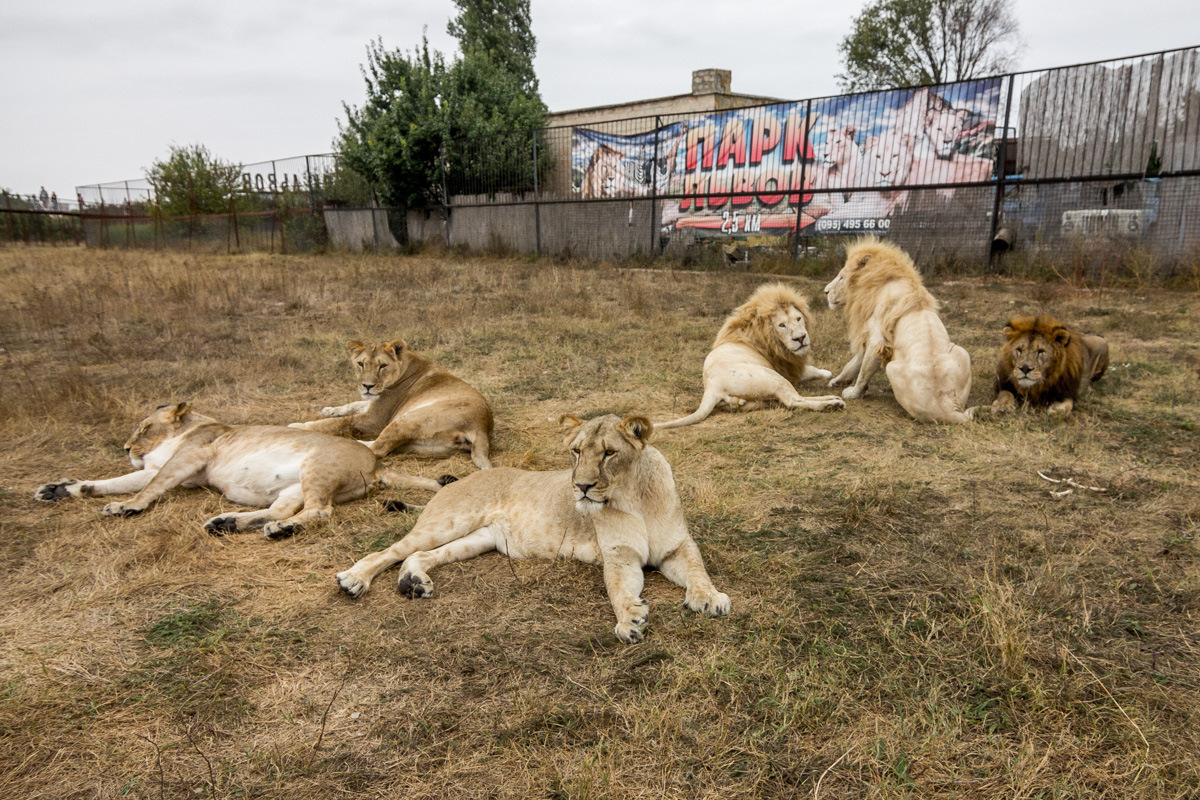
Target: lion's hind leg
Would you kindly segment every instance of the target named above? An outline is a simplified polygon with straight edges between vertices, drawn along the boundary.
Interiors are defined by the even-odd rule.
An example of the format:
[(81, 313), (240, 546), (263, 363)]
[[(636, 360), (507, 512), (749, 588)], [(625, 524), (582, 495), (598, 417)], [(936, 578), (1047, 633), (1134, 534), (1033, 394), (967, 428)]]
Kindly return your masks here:
[(295, 484), (283, 491), (268, 508), (215, 516), (204, 523), (204, 530), (215, 536), (230, 532), (241, 532), (252, 528), (261, 527), (269, 523), (290, 518), (304, 507), (304, 497), (300, 484)]
[(398, 590), (407, 597), (418, 599), (431, 597), (433, 593), (433, 584), (427, 573), (428, 570), (438, 566), (470, 559), (497, 548), (497, 531), (494, 526), (486, 526), (472, 532), (461, 538), (431, 550), (412, 553), (404, 562), (398, 582)]

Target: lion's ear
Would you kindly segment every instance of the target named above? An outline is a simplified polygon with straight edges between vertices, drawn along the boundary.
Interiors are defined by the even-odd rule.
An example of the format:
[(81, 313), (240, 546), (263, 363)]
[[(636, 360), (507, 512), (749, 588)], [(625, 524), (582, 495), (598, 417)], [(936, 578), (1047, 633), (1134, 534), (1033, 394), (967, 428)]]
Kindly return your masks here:
[(190, 413), (192, 409), (191, 403), (183, 402), (175, 405), (170, 412), (170, 417), (173, 422), (183, 422)]
[(1060, 346), (1065, 347), (1070, 343), (1070, 331), (1066, 327), (1060, 326), (1053, 329), (1052, 334), (1053, 341)]
[(352, 353), (357, 353), (366, 349), (366, 345), (362, 342), (357, 340), (349, 340), (346, 344), (348, 350)]
[(564, 414), (559, 418), (558, 423), (564, 435), (566, 444), (569, 444), (574, 438), (579, 428), (584, 423), (579, 418), (569, 414)]
[(393, 352), (396, 358), (400, 358), (407, 347), (406, 342), (402, 339), (397, 339), (389, 342), (384, 346)]
[(621, 432), (633, 441), (643, 443), (648, 442), (653, 433), (653, 424), (646, 418), (639, 416), (631, 416), (623, 420), (618, 427)]

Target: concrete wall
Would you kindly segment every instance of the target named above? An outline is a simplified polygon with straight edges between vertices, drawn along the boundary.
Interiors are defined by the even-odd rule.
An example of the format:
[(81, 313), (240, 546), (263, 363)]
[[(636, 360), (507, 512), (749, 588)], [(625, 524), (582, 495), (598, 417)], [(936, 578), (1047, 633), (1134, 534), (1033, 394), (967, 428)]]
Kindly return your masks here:
[(336, 249), (348, 249), (359, 253), (365, 249), (399, 248), (399, 244), (391, 233), (386, 209), (325, 209), (323, 213), (325, 225), (328, 232), (330, 246)]

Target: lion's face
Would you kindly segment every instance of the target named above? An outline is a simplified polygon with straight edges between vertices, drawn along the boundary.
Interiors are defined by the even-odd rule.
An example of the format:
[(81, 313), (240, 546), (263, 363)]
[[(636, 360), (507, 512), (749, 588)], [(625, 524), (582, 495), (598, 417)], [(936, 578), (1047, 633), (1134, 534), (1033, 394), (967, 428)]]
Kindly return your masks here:
[(355, 372), (360, 395), (365, 401), (377, 396), (387, 389), (395, 385), (403, 376), (407, 367), (406, 344), (402, 339), (389, 342), (368, 345), (354, 341), (350, 342), (351, 359)]
[(773, 331), (779, 338), (785, 349), (798, 356), (802, 356), (807, 353), (811, 345), (811, 341), (808, 335), (806, 320), (800, 309), (793, 305), (785, 308), (780, 308), (771, 313), (770, 324)]
[(157, 448), (163, 441), (177, 433), (187, 420), (191, 410), (189, 403), (160, 406), (151, 414), (142, 421), (124, 445), (126, 451), (133, 466), (139, 470), (143, 468), (145, 455)]
[(822, 162), (824, 166), (828, 168), (847, 164), (851, 160), (853, 153), (858, 147), (854, 139), (856, 132), (855, 127), (848, 126), (843, 129), (832, 127), (827, 131)]
[(910, 172), (914, 155), (912, 137), (907, 134), (896, 137), (890, 137), (888, 141), (882, 142), (877, 139), (872, 139), (867, 150), (868, 181), (871, 185), (886, 186), (901, 185), (906, 181)]
[(829, 309), (836, 310), (845, 304), (846, 296), (846, 278), (850, 267), (848, 263), (839, 272), (832, 281), (825, 286), (824, 291)]
[(583, 513), (596, 513), (603, 509), (610, 501), (614, 492), (625, 482), (641, 455), (653, 429), (652, 423), (641, 417), (629, 417), (623, 420), (614, 415), (608, 415), (584, 422), (572, 416), (563, 417), (561, 422), (566, 432), (566, 442), (573, 459), (572, 478), (576, 508)]
[(1069, 340), (1069, 332), (1061, 327), (1055, 329), (1049, 337), (1041, 330), (1024, 330), (1010, 326), (1005, 328), (1005, 333), (1009, 338), (1003, 349), (1002, 357), (1011, 361), (1010, 378), (1019, 388), (1027, 390), (1040, 385), (1052, 376), (1063, 357), (1063, 352)]
[(930, 110), (927, 114), (927, 133), (936, 156), (940, 159), (947, 159), (951, 158), (954, 148), (964, 129), (968, 112), (964, 109), (955, 110), (951, 108), (936, 110)]

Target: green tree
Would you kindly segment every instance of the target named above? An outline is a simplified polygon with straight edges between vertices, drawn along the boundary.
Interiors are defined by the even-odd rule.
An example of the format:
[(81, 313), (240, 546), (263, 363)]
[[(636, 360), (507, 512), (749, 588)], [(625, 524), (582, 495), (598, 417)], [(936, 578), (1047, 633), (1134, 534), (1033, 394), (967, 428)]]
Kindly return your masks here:
[(839, 45), (845, 71), (838, 76), (839, 85), (850, 92), (901, 86), (943, 83), (994, 75), (1009, 69), (1015, 62), (1020, 45), (1019, 27), (1013, 13), (1013, 0), (874, 0), (854, 19), (852, 31)]
[(431, 50), (424, 35), (419, 47), (409, 52), (385, 50), (379, 39), (368, 47), (368, 60), (362, 71), (367, 88), (367, 101), (360, 107), (344, 106), (347, 118), (335, 147), (346, 164), (376, 186), (384, 204), (402, 206), (422, 205), (441, 202), (443, 163), (450, 193), (482, 193), (501, 188), (529, 187), (533, 182), (532, 131), (544, 125), (546, 108), (539, 95), (531, 61), (537, 45), (529, 28), (527, 0), (496, 0), (492, 3), (471, 3), (461, 0), (459, 16), (449, 24), (451, 32), (460, 37), (462, 54), (449, 64), (441, 53)]
[(529, 0), (454, 0), (459, 14), (447, 24), (447, 32), (458, 39), (464, 58), (474, 54), (486, 55), (499, 71), (517, 77), (524, 92), (535, 96), (538, 90), (533, 61), (536, 54), (536, 38), (532, 32)]
[(157, 161), (145, 173), (148, 181), (154, 186), (159, 207), (164, 215), (171, 216), (227, 212), (237, 187), (241, 166), (223, 161), (215, 157), (201, 143), (185, 146), (171, 145), (169, 156), (165, 160)]

